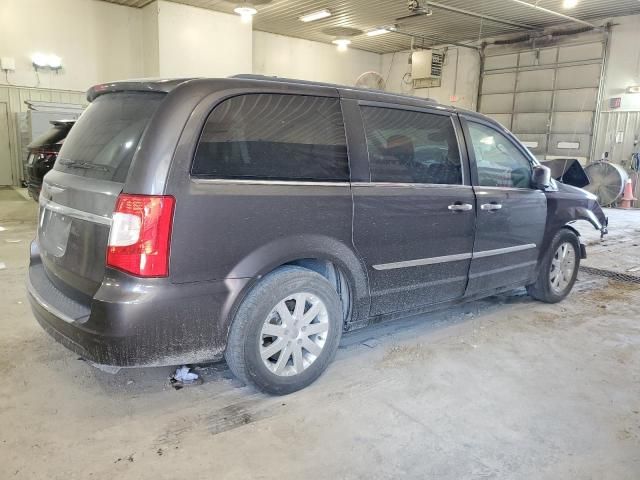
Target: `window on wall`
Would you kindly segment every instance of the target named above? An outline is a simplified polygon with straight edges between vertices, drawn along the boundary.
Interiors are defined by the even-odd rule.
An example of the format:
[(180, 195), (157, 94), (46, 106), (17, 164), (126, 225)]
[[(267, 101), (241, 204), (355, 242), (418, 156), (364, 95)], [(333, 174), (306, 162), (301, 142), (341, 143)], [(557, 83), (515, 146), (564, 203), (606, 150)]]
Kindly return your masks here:
[(480, 186), (530, 188), (531, 176), (531, 161), (505, 136), (492, 128), (477, 123), (469, 122), (469, 129), (474, 152)]
[(247, 94), (225, 100), (214, 109), (207, 120), (198, 145), (192, 168), (192, 174), (199, 177), (228, 179), (258, 179), (324, 181), (347, 181), (349, 177), (347, 150), (342, 115), (338, 98), (272, 94)]
[(462, 172), (460, 154), (454, 127), (450, 116), (397, 109), (374, 107), (363, 107), (362, 112), (366, 134), (371, 175), (371, 180), (376, 182), (448, 184), (462, 184)]

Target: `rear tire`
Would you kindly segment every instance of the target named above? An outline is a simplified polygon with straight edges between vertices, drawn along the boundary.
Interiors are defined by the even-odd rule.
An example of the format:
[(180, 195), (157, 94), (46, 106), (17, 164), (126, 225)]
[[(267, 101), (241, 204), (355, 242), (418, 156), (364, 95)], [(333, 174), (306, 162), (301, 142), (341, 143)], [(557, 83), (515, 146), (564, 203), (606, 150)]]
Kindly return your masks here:
[(230, 330), (225, 357), (232, 372), (245, 384), (250, 384), (267, 393), (277, 395), (288, 394), (308, 386), (320, 376), (335, 356), (341, 336), (343, 323), (341, 303), (336, 291), (324, 277), (317, 273), (301, 267), (287, 266), (278, 269), (264, 277), (250, 292), (240, 306), (235, 316)]
[(577, 235), (569, 229), (562, 228), (553, 238), (541, 264), (536, 282), (526, 287), (529, 295), (538, 300), (548, 303), (556, 303), (564, 299), (571, 291), (576, 280), (580, 263), (580, 244)]

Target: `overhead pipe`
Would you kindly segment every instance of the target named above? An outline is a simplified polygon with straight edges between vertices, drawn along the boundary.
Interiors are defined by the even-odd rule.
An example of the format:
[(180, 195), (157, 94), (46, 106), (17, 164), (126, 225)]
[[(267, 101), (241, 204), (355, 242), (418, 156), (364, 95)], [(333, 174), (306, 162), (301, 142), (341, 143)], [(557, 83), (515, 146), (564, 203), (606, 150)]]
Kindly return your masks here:
[(466, 48), (477, 51), (481, 48), (475, 46), (461, 43), (457, 42), (448, 41), (420, 34), (416, 34), (402, 31), (396, 28), (390, 30), (391, 32), (410, 37), (414, 38), (418, 38), (432, 42), (434, 42), (439, 45), (454, 45), (459, 47)]
[(560, 30), (552, 31), (546, 34), (528, 34), (513, 38), (495, 40), (490, 42), (485, 42), (484, 45), (496, 45), (501, 46), (547, 39), (555, 39), (564, 36), (579, 34), (597, 30), (592, 27), (588, 27), (584, 27), (567, 30)]
[(589, 22), (581, 20), (577, 18), (566, 15), (559, 12), (542, 7), (536, 4), (532, 4), (527, 2), (523, 0), (511, 0), (511, 1), (524, 6), (552, 15), (562, 18), (569, 21), (588, 26), (600, 31), (603, 29)]
[(479, 13), (464, 9), (443, 4), (436, 2), (428, 1), (427, 5), (434, 8), (452, 12), (501, 24), (521, 29), (534, 30), (539, 30), (540, 28), (535, 26), (519, 22), (512, 21), (488, 15)]

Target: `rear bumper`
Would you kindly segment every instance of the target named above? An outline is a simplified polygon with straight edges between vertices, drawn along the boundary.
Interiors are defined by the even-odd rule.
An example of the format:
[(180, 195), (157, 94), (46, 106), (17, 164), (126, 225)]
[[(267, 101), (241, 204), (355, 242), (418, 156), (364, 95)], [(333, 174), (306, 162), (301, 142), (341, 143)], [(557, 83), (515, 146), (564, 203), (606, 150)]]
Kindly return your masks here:
[(170, 283), (167, 279), (150, 279), (142, 284), (141, 279), (111, 270), (94, 297), (86, 303), (72, 299), (56, 288), (48, 278), (43, 265), (32, 258), (27, 283), (28, 297), (35, 317), (44, 330), (60, 343), (77, 354), (94, 363), (123, 367), (176, 365), (220, 360), (226, 346), (229, 312), (237, 293), (243, 289), (249, 280), (235, 280), (178, 285)]

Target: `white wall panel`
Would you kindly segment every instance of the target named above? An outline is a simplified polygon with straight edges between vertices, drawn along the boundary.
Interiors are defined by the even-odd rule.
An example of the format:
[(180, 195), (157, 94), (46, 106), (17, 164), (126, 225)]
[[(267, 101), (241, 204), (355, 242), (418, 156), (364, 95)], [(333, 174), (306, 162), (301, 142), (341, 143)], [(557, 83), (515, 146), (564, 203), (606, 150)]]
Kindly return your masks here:
[(232, 15), (165, 1), (158, 1), (159, 73), (163, 77), (206, 76), (219, 77), (252, 72), (252, 24), (243, 23), (238, 15)]
[(501, 73), (497, 74), (493, 73), (484, 76), (482, 83), (482, 94), (506, 93), (511, 92), (515, 89), (516, 73)]
[(513, 122), (512, 129), (514, 133), (519, 134), (525, 133), (530, 134), (542, 134), (546, 133), (548, 126), (548, 113), (516, 113), (513, 117)]
[(483, 99), (480, 111), (483, 113), (510, 113), (513, 111), (514, 93), (507, 93), (505, 94), (497, 94), (483, 95)]
[(552, 91), (542, 91), (538, 92), (524, 92), (516, 94), (515, 99), (514, 112), (528, 112), (532, 113), (537, 112), (546, 112), (550, 110), (552, 101), (553, 93)]
[(341, 52), (333, 45), (278, 35), (265, 32), (253, 31), (253, 73), (350, 85), (354, 85), (357, 78), (363, 73), (369, 71), (381, 72), (381, 55), (351, 48)]
[(559, 68), (558, 71), (556, 84), (556, 88), (561, 89), (570, 89), (592, 87), (598, 87), (600, 80), (602, 66), (599, 63), (597, 64), (575, 66)]
[(518, 63), (518, 54), (517, 53), (505, 55), (487, 56), (485, 59), (485, 70), (501, 69), (503, 68), (516, 67)]
[(551, 90), (554, 88), (554, 69), (545, 69), (543, 70), (520, 71), (518, 74), (517, 85), (517, 92), (525, 92)]
[[(15, 58), (17, 71), (9, 74), (9, 80), (13, 85), (68, 90), (85, 90), (94, 84), (126, 78), (143, 77), (143, 48), (140, 33), (142, 26), (141, 10), (98, 1), (76, 0), (0, 0), (0, 55)], [(37, 77), (30, 60), (34, 52), (59, 55), (62, 59), (63, 69), (58, 73), (42, 70)], [(1, 83), (5, 82), (3, 73)]]
[(598, 89), (596, 88), (584, 88), (580, 89), (575, 89), (559, 90), (555, 92), (554, 107), (556, 111), (585, 111), (589, 110), (594, 111), (596, 108)]
[(550, 129), (551, 133), (567, 133), (571, 134), (576, 133), (591, 133), (593, 121), (594, 112), (588, 111), (583, 112), (557, 112), (553, 113), (551, 127)]

